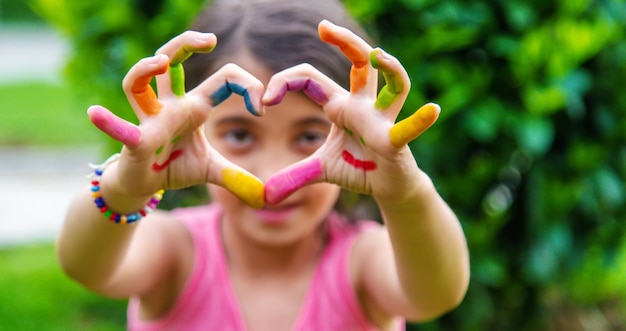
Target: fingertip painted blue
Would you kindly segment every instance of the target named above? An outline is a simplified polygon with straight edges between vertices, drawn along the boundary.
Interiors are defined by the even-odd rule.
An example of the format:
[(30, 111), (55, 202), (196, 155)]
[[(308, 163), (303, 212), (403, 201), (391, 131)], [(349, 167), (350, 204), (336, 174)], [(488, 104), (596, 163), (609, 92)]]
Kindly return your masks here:
[(258, 116), (259, 115), (251, 101), (249, 94), (246, 90), (243, 95), (246, 108), (250, 113), (256, 116)]
[(232, 93), (227, 84), (223, 84), (217, 91), (215, 91), (210, 97), (213, 107), (217, 106), (227, 99), (229, 98)]
[(246, 108), (252, 115), (258, 116), (258, 113), (253, 105), (252, 101), (246, 88), (240, 85), (231, 82), (227, 82), (218, 89), (218, 90), (213, 93), (210, 98), (214, 107), (218, 105), (230, 97), (232, 93), (234, 93), (243, 96)]
[(240, 85), (234, 83), (228, 82), (226, 84), (231, 92), (239, 95), (243, 96), (246, 108), (250, 113), (258, 117), (258, 113), (254, 107), (251, 100), (248, 92), (247, 89)]
[(245, 88), (237, 84), (229, 82), (226, 83), (226, 84), (231, 92), (235, 93), (242, 96), (247, 92)]

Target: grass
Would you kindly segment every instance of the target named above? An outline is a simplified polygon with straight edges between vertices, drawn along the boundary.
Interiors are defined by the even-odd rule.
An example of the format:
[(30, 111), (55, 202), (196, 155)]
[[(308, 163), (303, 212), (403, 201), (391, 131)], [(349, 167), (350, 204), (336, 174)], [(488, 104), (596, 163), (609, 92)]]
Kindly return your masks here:
[(86, 105), (79, 105), (72, 95), (71, 90), (63, 85), (46, 82), (25, 82), (6, 85), (0, 85), (0, 145), (28, 145), (49, 146), (86, 144), (102, 142), (103, 135), (90, 123), (86, 113)]
[[(91, 293), (69, 279), (61, 270), (52, 244), (38, 244), (13, 247), (0, 247), (0, 330), (93, 330), (98, 331), (125, 330), (126, 302), (108, 299)], [(78, 105), (70, 89), (63, 85), (45, 82), (23, 82), (7, 84), (0, 84), (0, 146), (29, 146), (54, 147), (65, 145), (97, 144), (102, 142), (104, 136), (90, 123), (86, 114), (86, 105)]]
[(48, 244), (22, 246), (17, 248), (0, 248), (0, 330), (93, 330), (98, 331), (121, 330), (125, 329), (125, 315), (126, 305), (125, 301), (111, 300), (95, 295), (80, 287), (64, 275), (57, 262), (53, 245)]

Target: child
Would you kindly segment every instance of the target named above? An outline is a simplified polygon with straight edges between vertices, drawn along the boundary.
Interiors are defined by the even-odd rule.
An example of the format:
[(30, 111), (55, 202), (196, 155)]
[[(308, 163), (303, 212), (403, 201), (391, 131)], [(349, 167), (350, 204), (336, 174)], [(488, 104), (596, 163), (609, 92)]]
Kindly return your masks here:
[[(405, 320), (426, 321), (457, 307), (465, 293), (469, 279), (468, 254), (464, 236), (457, 218), (436, 191), (428, 176), (418, 168), (406, 144), (435, 122), (440, 108), (430, 103), (403, 122), (393, 123), (409, 91), (409, 77), (396, 58), (374, 48), (351, 31), (360, 31), (337, 2), (325, 1), (308, 2), (259, 0), (241, 2), (219, 1), (200, 16), (192, 29), (216, 34), (187, 31), (165, 44), (154, 57), (142, 59), (129, 71), (122, 85), (140, 121), (139, 127), (122, 120), (100, 106), (91, 107), (87, 113), (96, 126), (125, 145), (120, 154), (96, 168), (90, 189), (80, 192), (70, 208), (57, 248), (61, 263), (67, 274), (89, 289), (110, 297), (130, 297), (127, 326), (132, 330), (401, 330)], [(385, 226), (369, 221), (349, 222), (334, 210), (341, 188), (371, 195), (379, 207)], [(175, 189), (207, 182), (213, 204), (151, 213), (161, 199), (161, 189)], [(182, 63), (193, 53), (208, 53), (191, 57), (185, 64), (188, 84), (196, 87), (185, 92)], [(386, 85), (377, 97), (378, 70), (385, 74)], [(156, 75), (158, 98), (148, 83)], [(326, 18), (350, 29), (332, 24)], [(244, 97), (229, 97), (233, 92)]]

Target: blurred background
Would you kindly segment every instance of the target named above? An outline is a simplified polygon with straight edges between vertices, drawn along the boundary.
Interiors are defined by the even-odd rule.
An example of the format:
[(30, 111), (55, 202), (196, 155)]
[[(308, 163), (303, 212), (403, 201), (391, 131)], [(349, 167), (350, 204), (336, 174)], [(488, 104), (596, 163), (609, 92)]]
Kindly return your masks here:
[[(408, 326), (408, 330), (626, 330), (626, 93), (622, 93), (626, 79), (626, 1), (620, 0), (447, 0), (344, 0), (347, 7), (385, 49), (399, 58), (412, 78), (412, 91), (401, 118), (430, 100), (443, 106), (440, 121), (410, 146), (419, 164), (433, 179), (440, 192), (460, 217), (470, 246), (472, 277), (469, 291), (460, 308), (431, 323)], [(69, 0), (0, 0), (0, 211), (0, 330), (124, 330), (125, 303), (93, 296), (67, 280), (59, 270), (52, 246), (71, 196), (84, 182), (88, 162), (97, 162), (120, 148), (91, 126), (84, 112), (90, 104), (102, 104), (129, 119), (135, 119), (121, 92), (121, 80), (129, 67), (185, 28), (206, 1), (194, 0), (73, 1)], [(189, 203), (189, 195), (173, 193), (169, 204)]]

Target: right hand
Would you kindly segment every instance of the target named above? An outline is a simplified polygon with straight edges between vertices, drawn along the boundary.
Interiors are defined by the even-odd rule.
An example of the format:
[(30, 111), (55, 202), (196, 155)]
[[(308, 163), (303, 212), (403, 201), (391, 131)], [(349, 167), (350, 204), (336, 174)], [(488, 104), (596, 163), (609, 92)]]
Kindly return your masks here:
[[(204, 183), (213, 183), (224, 187), (253, 207), (260, 208), (264, 205), (264, 187), (261, 181), (242, 168), (229, 161), (217, 152), (208, 142), (204, 133), (203, 126), (212, 110), (233, 93), (244, 96), (246, 106), (251, 113), (260, 117), (264, 110), (261, 100), (265, 88), (259, 80), (236, 65), (230, 64), (223, 67), (190, 92), (185, 94), (182, 62), (195, 52), (210, 52), (217, 43), (216, 35), (191, 31), (187, 31), (171, 40), (159, 49), (155, 56), (142, 59), (130, 69), (123, 81), (123, 87), (128, 100), (140, 122), (138, 126), (120, 118), (101, 106), (92, 106), (88, 111), (89, 118), (99, 129), (114, 139), (124, 144), (119, 161), (114, 171), (115, 175), (109, 185), (130, 196), (149, 196), (161, 189), (177, 189)], [(155, 76), (158, 96), (149, 84)]]

